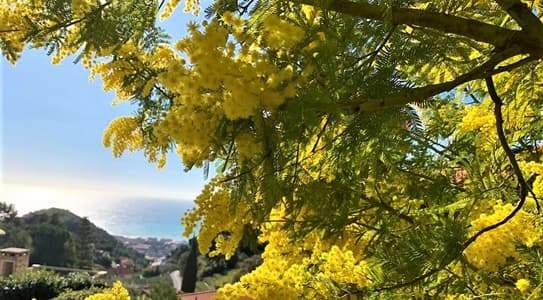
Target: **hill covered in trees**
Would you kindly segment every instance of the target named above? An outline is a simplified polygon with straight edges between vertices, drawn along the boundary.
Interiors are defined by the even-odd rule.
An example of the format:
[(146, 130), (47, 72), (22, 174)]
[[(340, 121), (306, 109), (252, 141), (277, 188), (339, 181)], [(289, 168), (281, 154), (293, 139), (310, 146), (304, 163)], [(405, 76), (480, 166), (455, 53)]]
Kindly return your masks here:
[(122, 257), (127, 257), (133, 260), (137, 266), (142, 267), (145, 263), (144, 256), (136, 251), (126, 246), (116, 238), (92, 223), (86, 218), (80, 217), (67, 210), (52, 208), (33, 212), (18, 218), (15, 214), (7, 214), (0, 223), (1, 228), (6, 231), (6, 235), (0, 237), (0, 247), (20, 247), (32, 249), (30, 260), (32, 264), (40, 264), (65, 267), (92, 268), (108, 268), (113, 261), (117, 261)]

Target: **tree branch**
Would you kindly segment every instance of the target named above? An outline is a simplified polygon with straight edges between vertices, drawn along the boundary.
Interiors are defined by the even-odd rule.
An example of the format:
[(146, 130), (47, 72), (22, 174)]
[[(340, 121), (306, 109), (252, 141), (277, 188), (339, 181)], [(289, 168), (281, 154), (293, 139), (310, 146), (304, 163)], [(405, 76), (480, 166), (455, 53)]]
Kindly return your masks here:
[(518, 182), (519, 188), (519, 202), (510, 214), (500, 221), (484, 228), (479, 231), (466, 241), (463, 245), (464, 249), (474, 242), (478, 237), (487, 232), (497, 228), (503, 225), (513, 218), (522, 208), (526, 200), (526, 198), (530, 190), (530, 188), (523, 175), (514, 153), (508, 143), (505, 134), (503, 126), (504, 120), (503, 121), (502, 109), (503, 103), (496, 91), (494, 83), (491, 76), (485, 78), (488, 91), (491, 98), (494, 103), (494, 113), (496, 121), (496, 129), (499, 141), (509, 161)]
[[(524, 177), (513, 152), (508, 143), (504, 132), (503, 123), (502, 107), (503, 103), (497, 93), (491, 76), (488, 76), (485, 80), (491, 98), (495, 105), (494, 108), (494, 113), (496, 121), (496, 130), (501, 146), (505, 152), (509, 160), (519, 184), (519, 201), (517, 205), (510, 214), (500, 221), (484, 228), (479, 231), (462, 244), (462, 249), (466, 249), (471, 244), (479, 237), (486, 232), (493, 230), (505, 224), (515, 216), (522, 208), (525, 202), (530, 189), (528, 184)], [(396, 289), (412, 285), (417, 283), (437, 273), (442, 270), (452, 261), (460, 256), (463, 251), (461, 251), (449, 261), (445, 261), (439, 266), (428, 271), (409, 281), (394, 284), (374, 289), (377, 291)]]
[[(38, 34), (44, 31), (50, 33), (63, 28), (67, 28), (80, 23), (86, 20), (91, 15), (103, 10), (105, 8), (111, 4), (112, 4), (112, 1), (107, 1), (94, 9), (90, 11), (81, 18), (77, 19), (70, 20), (69, 22), (58, 24), (58, 23), (50, 27), (46, 27), (38, 30), (37, 31)], [(11, 29), (6, 29), (0, 30), (0, 34), (5, 33), (9, 33), (22, 31), (22, 29), (14, 28), (9, 28)]]
[[(521, 32), (474, 20), (441, 13), (409, 8), (389, 8), (384, 6), (365, 3), (354, 2), (347, 0), (319, 1), (320, 0), (293, 0), (305, 4), (315, 6), (320, 8), (334, 11), (353, 16), (358, 17), (381, 21), (389, 21), (395, 24), (401, 24), (424, 27), (434, 29), (443, 32), (464, 36), (475, 40), (493, 45), (498, 48), (504, 48), (508, 45), (510, 40)], [(525, 38), (521, 38), (525, 42), (529, 42)]]
[(460, 85), (468, 82), (504, 72), (510, 71), (528, 62), (535, 60), (537, 58), (530, 56), (519, 61), (506, 66), (495, 68), (499, 63), (519, 53), (511, 48), (507, 50), (496, 54), (483, 64), (470, 72), (462, 75), (452, 81), (415, 88), (401, 90), (394, 94), (380, 98), (362, 99), (340, 105), (345, 108), (351, 108), (357, 111), (373, 111), (391, 107), (395, 107), (405, 105), (409, 103), (413, 103), (420, 102), (437, 95), (451, 90)]
[(533, 38), (539, 41), (539, 43), (543, 44), (543, 23), (534, 15), (529, 7), (525, 4), (518, 0), (496, 0), (499, 6), (509, 14), (518, 24), (522, 29), (525, 32)]
[(363, 198), (373, 204), (384, 209), (390, 213), (411, 224), (415, 224), (415, 220), (410, 216), (402, 213), (391, 206), (385, 202), (384, 202), (378, 187), (374, 184), (374, 189), (379, 199), (379, 201), (377, 201), (373, 200), (368, 197)]

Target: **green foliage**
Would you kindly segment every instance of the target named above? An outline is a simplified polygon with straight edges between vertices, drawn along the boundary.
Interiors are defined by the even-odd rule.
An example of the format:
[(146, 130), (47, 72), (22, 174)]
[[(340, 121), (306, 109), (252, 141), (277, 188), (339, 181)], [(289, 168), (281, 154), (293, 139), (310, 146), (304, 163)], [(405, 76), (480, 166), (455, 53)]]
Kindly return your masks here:
[(31, 263), (34, 264), (50, 265), (55, 266), (65, 266), (72, 262), (70, 260), (73, 256), (70, 247), (70, 232), (64, 228), (54, 224), (41, 224), (31, 229), (30, 233), (33, 243), (33, 247), (31, 255)]
[[(83, 52), (90, 49), (99, 50), (115, 47), (130, 40), (139, 41), (143, 44), (149, 46), (154, 45), (167, 37), (163, 30), (155, 25), (155, 17), (158, 10), (158, 1), (150, 0), (110, 1), (98, 2), (86, 16), (82, 17), (74, 16), (71, 9), (72, 0), (53, 0), (46, 1), (44, 19), (28, 19), (24, 20), (25, 27), (33, 28), (24, 37), (22, 42), (35, 44), (45, 48), (49, 54), (59, 52), (61, 45), (66, 47), (68, 43)], [(0, 40), (0, 48), (3, 54), (11, 58), (18, 57), (17, 49), (10, 41)], [(81, 27), (81, 38), (76, 41), (69, 41), (69, 27), (78, 23)], [(84, 47), (80, 47), (79, 42), (86, 41)]]
[(396, 236), (383, 241), (378, 241), (380, 246), (376, 251), (376, 255), (381, 263), (382, 278), (379, 279), (385, 284), (391, 282), (409, 282), (416, 279), (422, 274), (430, 274), (436, 268), (442, 268), (446, 266), (458, 256), (459, 256), (462, 250), (462, 245), (457, 241), (463, 241), (465, 234), (465, 230), (460, 222), (450, 219), (444, 219), (442, 224), (423, 225), (412, 229), (408, 232), (400, 236)]
[(26, 300), (35, 298), (38, 300), (44, 300), (53, 298), (67, 290), (76, 291), (91, 288), (103, 288), (106, 286), (103, 282), (94, 280), (89, 275), (84, 273), (72, 274), (62, 277), (60, 275), (44, 270), (31, 270), (25, 272), (14, 274), (7, 278), (0, 279), (0, 299), (5, 300)]
[(171, 281), (167, 280), (162, 280), (154, 283), (151, 287), (150, 295), (149, 295), (152, 300), (175, 300), (177, 299), (177, 295), (175, 290), (172, 285)]
[(111, 267), (112, 261), (111, 257), (108, 256), (110, 255), (106, 255), (102, 254), (97, 256), (95, 263), (106, 269)]
[(0, 201), (0, 222), (9, 222), (14, 219), (17, 215), (17, 210), (16, 210), (14, 205), (9, 203)]
[(76, 249), (76, 254), (78, 267), (85, 269), (92, 269), (94, 262), (94, 248), (92, 230), (92, 225), (90, 221), (86, 217), (81, 219), (80, 225), (75, 235)]
[(53, 298), (59, 293), (60, 277), (53, 273), (45, 271), (30, 271), (14, 275), (13, 275), (6, 279), (2, 279), (0, 286), (4, 287), (0, 291), (0, 299), (25, 300), (35, 298), (39, 300)]
[(61, 277), (60, 282), (60, 287), (63, 291), (65, 289), (80, 290), (85, 289), (92, 286), (101, 287), (105, 287), (105, 283), (100, 280), (93, 279), (88, 273), (70, 273), (67, 275)]
[(75, 290), (68, 290), (63, 292), (54, 298), (52, 299), (55, 300), (85, 300), (87, 297), (100, 292), (103, 291), (103, 288), (93, 287), (87, 289), (74, 291)]
[[(254, 270), (254, 269), (263, 262), (259, 254), (263, 251), (252, 245), (257, 241), (253, 241), (254, 235), (248, 234), (241, 243), (239, 247), (230, 260), (226, 260), (224, 255), (220, 255), (212, 257), (205, 255), (199, 255), (197, 259), (198, 270), (197, 275), (196, 291), (207, 290), (222, 287), (224, 284), (236, 282), (244, 275)], [(189, 244), (182, 244), (169, 254), (166, 260), (158, 269), (159, 274), (166, 274), (176, 270), (184, 270), (191, 252), (191, 248)]]
[(192, 238), (190, 241), (191, 250), (190, 250), (185, 267), (183, 270), (182, 277), (183, 278), (182, 282), (182, 286), (181, 288), (183, 292), (190, 293), (195, 291), (197, 279), (198, 266), (197, 262), (198, 254), (198, 248), (196, 238)]
[(147, 278), (152, 277), (158, 276), (161, 274), (160, 269), (157, 265), (156, 267), (149, 267), (145, 268), (142, 272), (142, 276)]
[(170, 265), (174, 265), (175, 266), (174, 270), (184, 270), (190, 250), (190, 246), (187, 244), (183, 243), (175, 249), (170, 252), (167, 257), (165, 263)]
[(0, 222), (0, 227), (6, 231), (6, 235), (0, 237), (0, 247), (19, 247), (31, 249), (31, 263), (70, 267), (94, 268), (94, 262), (105, 268), (110, 268), (112, 259), (123, 257), (129, 257), (135, 262), (137, 267), (141, 267), (147, 263), (143, 255), (132, 249), (125, 246), (113, 236), (89, 222), (66, 210), (54, 208), (31, 213), (21, 217), (17, 217), (5, 222)]
[(29, 233), (22, 229), (20, 225), (20, 219), (17, 218), (17, 212), (14, 205), (4, 202), (0, 201), (0, 229), (5, 233), (2, 235), (0, 235), (0, 248), (11, 247), (30, 248), (32, 242)]
[(218, 270), (207, 266), (207, 259), (200, 259), (204, 256), (200, 256), (199, 262), (202, 267), (202, 271), (199, 271), (200, 276), (196, 286), (196, 291), (206, 291), (212, 289), (217, 289), (224, 286), (226, 284), (238, 282), (242, 276), (248, 274), (259, 266), (262, 262), (260, 255), (255, 255), (248, 257), (243, 252), (234, 255), (238, 257), (235, 266)]
[(31, 249), (32, 245), (32, 238), (29, 232), (23, 228), (21, 226), (9, 223), (0, 223), (2, 227), (6, 234), (0, 236), (0, 248), (15, 247)]

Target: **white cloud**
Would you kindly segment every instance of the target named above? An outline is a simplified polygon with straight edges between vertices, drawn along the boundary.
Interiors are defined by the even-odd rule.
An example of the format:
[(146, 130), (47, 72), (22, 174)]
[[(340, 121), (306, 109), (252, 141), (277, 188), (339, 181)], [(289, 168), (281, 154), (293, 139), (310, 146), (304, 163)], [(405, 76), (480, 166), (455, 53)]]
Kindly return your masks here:
[(57, 184), (50, 184), (20, 183), (6, 182), (0, 183), (0, 199), (6, 202), (15, 204), (18, 211), (22, 214), (32, 211), (53, 207), (67, 209), (81, 214), (93, 209), (97, 205), (103, 203), (105, 207), (112, 202), (122, 201), (129, 198), (169, 199), (184, 202), (191, 202), (199, 192), (197, 191), (176, 190), (142, 186), (132, 186), (126, 185), (95, 182), (81, 182), (71, 181), (68, 183), (63, 181), (63, 185)]

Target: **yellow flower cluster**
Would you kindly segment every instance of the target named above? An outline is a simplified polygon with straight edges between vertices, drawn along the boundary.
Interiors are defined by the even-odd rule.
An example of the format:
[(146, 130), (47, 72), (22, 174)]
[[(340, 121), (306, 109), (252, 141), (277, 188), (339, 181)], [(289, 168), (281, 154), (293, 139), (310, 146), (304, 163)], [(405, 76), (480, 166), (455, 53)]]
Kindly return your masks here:
[[(115, 54), (116, 59), (89, 65), (91, 79), (100, 76), (103, 82), (103, 90), (116, 92), (115, 103), (131, 99), (140, 92), (143, 97), (148, 97), (157, 87), (158, 82), (157, 78), (146, 78), (143, 74), (146, 68), (165, 69), (178, 61), (178, 57), (172, 48), (167, 45), (160, 45), (150, 52), (145, 52), (140, 45), (129, 42), (117, 49), (109, 48), (100, 50), (99, 56), (108, 56)], [(120, 156), (125, 150), (132, 151), (144, 149), (145, 155), (150, 162), (156, 163), (159, 168), (163, 167), (166, 161), (169, 139), (165, 138), (154, 141), (148, 141), (144, 143), (141, 128), (142, 120), (132, 117), (122, 117), (111, 122), (104, 134), (104, 146), (113, 148), (113, 155)]]
[(68, 31), (64, 41), (57, 50), (51, 59), (52, 64), (58, 64), (67, 57), (74, 54), (79, 50), (80, 46), (77, 42), (81, 34), (80, 27), (76, 26), (68, 27)]
[(448, 300), (467, 300), (472, 299), (468, 296), (463, 294), (449, 294), (443, 299)]
[[(146, 84), (145, 78), (138, 73), (146, 60), (147, 57), (140, 46), (130, 42), (122, 46), (115, 52), (117, 59), (106, 62), (93, 65), (90, 71), (90, 76), (92, 80), (96, 75), (100, 76), (103, 82), (103, 89), (106, 91), (114, 91), (116, 95), (116, 101), (128, 100), (134, 96), (140, 88)], [(128, 82), (126, 78), (132, 78)], [(150, 56), (148, 59), (155, 58)]]
[(463, 133), (474, 131), (480, 131), (484, 135), (493, 136), (495, 129), (495, 118), (492, 112), (491, 102), (486, 100), (483, 104), (479, 105), (474, 105), (467, 107), (462, 121), (459, 125), (459, 131)]
[(72, 13), (75, 18), (80, 18), (82, 17), (91, 10), (91, 8), (98, 2), (91, 0), (72, 0), (72, 4), (71, 9), (72, 7)]
[[(243, 46), (237, 55), (233, 43), (227, 43), (228, 37), (228, 30), (215, 22), (210, 22), (202, 33), (192, 28), (190, 38), (181, 40), (177, 45), (178, 49), (185, 52), (193, 65), (192, 73), (195, 78), (191, 78), (191, 83), (207, 90), (217, 90), (222, 87), (222, 108), (226, 117), (231, 120), (247, 118), (254, 116), (261, 105), (273, 111), (284, 102), (286, 98), (294, 96), (296, 87), (295, 81), (288, 84), (293, 75), (293, 67), (287, 67), (282, 70), (277, 70), (267, 59), (258, 44), (254, 44)], [(232, 23), (240, 23), (235, 18), (227, 15), (227, 20)], [(281, 89), (284, 84), (285, 88)]]
[(140, 128), (140, 122), (136, 117), (124, 116), (111, 121), (104, 133), (103, 138), (103, 143), (106, 148), (112, 148), (113, 155), (117, 157), (121, 156), (127, 150), (132, 152), (142, 149), (144, 145), (143, 142), (143, 135)]
[(523, 293), (527, 292), (530, 288), (530, 281), (526, 279), (519, 279), (515, 284), (516, 287)]
[[(163, 48), (155, 51), (146, 62), (156, 64), (156, 60), (165, 62), (160, 65), (164, 70), (157, 78), (156, 84), (179, 96), (175, 97), (173, 105), (155, 127), (155, 134), (162, 145), (173, 139), (177, 146), (177, 151), (186, 165), (201, 165), (203, 161), (213, 159), (213, 138), (221, 120), (225, 117), (230, 120), (236, 120), (257, 116), (259, 110), (265, 109), (271, 112), (275, 111), (286, 99), (295, 95), (298, 84), (294, 78), (295, 71), (291, 65), (279, 70), (269, 61), (258, 42), (246, 43), (238, 49), (229, 40), (231, 31), (237, 36), (246, 22), (228, 11), (222, 15), (223, 26), (216, 20), (204, 25), (203, 31), (193, 24), (189, 28), (189, 36), (179, 41), (175, 47), (189, 58), (190, 66), (171, 49)], [(240, 158), (247, 159), (261, 152), (259, 143), (248, 133), (240, 133), (235, 142)], [(115, 89), (120, 81), (115, 77), (110, 78), (109, 73), (105, 72), (106, 82)], [(110, 75), (119, 74), (119, 78), (124, 77), (121, 66), (109, 66), (108, 70), (113, 67), (117, 70)], [(258, 37), (253, 37), (253, 41), (258, 41)]]
[[(218, 127), (225, 119), (233, 121), (272, 114), (289, 98), (294, 97), (301, 82), (298, 73), (302, 71), (291, 65), (278, 67), (267, 52), (268, 47), (275, 45), (285, 51), (302, 40), (305, 32), (291, 21), (272, 16), (264, 21), (265, 30), (246, 32), (247, 22), (232, 12), (225, 12), (220, 18), (204, 23), (201, 27), (194, 24), (189, 24), (189, 35), (177, 43), (175, 49), (167, 45), (162, 45), (150, 50), (135, 42), (129, 41), (122, 45), (101, 49), (88, 49), (82, 56), (83, 64), (90, 69), (92, 79), (97, 75), (102, 79), (104, 90), (116, 92), (115, 102), (131, 99), (154, 97), (159, 94), (171, 100), (170, 106), (163, 115), (157, 118), (153, 131), (158, 143), (144, 147), (150, 156), (155, 156), (172, 142), (176, 145), (178, 152), (186, 166), (201, 166), (205, 160), (212, 160), (217, 152), (214, 137)], [(31, 28), (27, 20), (37, 19), (46, 7), (43, 0), (24, 0), (15, 2), (0, 0), (0, 29), (15, 30), (1, 35), (2, 41), (9, 42), (14, 52), (5, 54), (10, 61), (15, 62), (24, 46), (21, 41)], [(127, 122), (113, 122), (105, 135), (104, 143), (114, 147), (114, 155), (119, 156), (123, 151), (143, 148), (140, 134), (127, 128), (119, 132), (119, 126), (128, 126)], [(57, 63), (67, 56), (77, 53), (81, 48), (81, 25), (76, 23), (67, 27), (66, 36), (53, 56), (53, 63)], [(236, 139), (236, 147), (239, 158), (247, 159), (261, 153), (261, 145), (251, 137), (255, 133), (241, 132)], [(73, 18), (82, 18), (99, 3), (90, 0), (70, 0)], [(162, 16), (169, 17), (181, 0), (172, 0), (166, 3)], [(185, 10), (197, 13), (199, 6), (199, 0), (185, 0)], [(50, 28), (60, 25), (52, 21), (47, 21)], [(37, 47), (42, 46), (39, 40), (33, 42)], [(308, 16), (316, 14), (306, 8)], [(191, 62), (187, 65), (182, 57), (188, 58)]]
[[(90, 11), (98, 6), (99, 2), (91, 0), (71, 0), (71, 7), (72, 12), (71, 21), (62, 21), (56, 18), (45, 17), (50, 13), (46, 10), (48, 6), (44, 0), (20, 0), (18, 1), (0, 0), (0, 40), (6, 47), (2, 47), (3, 53), (10, 63), (16, 62), (27, 43), (36, 48), (44, 47), (47, 42), (56, 39), (58, 48), (52, 54), (52, 63), (56, 64), (62, 61), (66, 57), (76, 53), (83, 46), (80, 39), (81, 35), (81, 25), (77, 20), (83, 19)], [(93, 50), (88, 48), (89, 51), (82, 56), (84, 62), (88, 62), (89, 53)], [(67, 31), (58, 30), (63, 27)], [(27, 42), (31, 37), (31, 43)]]
[[(500, 267), (505, 266), (509, 259), (519, 259), (520, 255), (517, 249), (518, 246), (523, 245), (530, 247), (541, 240), (541, 233), (537, 225), (535, 216), (521, 209), (513, 218), (503, 225), (482, 235), (464, 251), (465, 254), (470, 263), (479, 268), (491, 272), (498, 271)], [(482, 214), (471, 223), (471, 231), (474, 233), (488, 226), (503, 220), (513, 211), (514, 207), (512, 204), (498, 204), (494, 207), (494, 211), (491, 215)]]
[[(493, 103), (487, 98), (483, 103), (469, 106), (465, 108), (465, 112), (462, 120), (458, 126), (458, 133), (463, 134), (472, 132), (476, 134), (475, 142), (478, 147), (485, 149), (491, 149), (497, 146), (497, 138), (495, 126), (496, 124)], [(530, 102), (523, 99), (515, 98), (502, 107), (502, 113), (504, 121), (504, 128), (507, 135), (512, 134), (510, 140), (517, 140), (521, 138), (529, 128), (534, 114), (534, 107), (533, 109)]]
[(224, 254), (228, 260), (234, 253), (243, 235), (244, 224), (251, 224), (252, 219), (247, 207), (242, 201), (237, 207), (231, 207), (230, 196), (230, 192), (225, 185), (221, 183), (219, 178), (215, 178), (207, 185), (195, 201), (195, 208), (187, 212), (183, 219), (183, 223), (185, 230), (184, 235), (189, 237), (199, 223), (200, 227), (198, 235), (198, 245), (201, 253), (208, 253), (215, 238), (215, 243), (216, 249), (210, 255)]
[[(529, 162), (519, 162), (519, 164), (523, 172), (529, 176), (531, 174), (543, 174), (543, 164), (537, 162), (531, 161)], [(543, 197), (543, 176), (539, 175), (540, 176), (537, 176), (533, 184), (532, 189), (538, 198), (538, 199), (542, 199)]]
[(114, 283), (112, 288), (107, 290), (90, 296), (84, 299), (87, 300), (130, 300), (130, 296), (127, 290), (122, 286), (121, 282), (118, 281)]
[(284, 20), (277, 16), (272, 14), (266, 18), (263, 24), (263, 28), (264, 36), (267, 42), (267, 45), (272, 49), (278, 50), (283, 49), (289, 49), (293, 47), (301, 41), (305, 37), (305, 32), (299, 27), (295, 25), (288, 21)]
[(40, 19), (39, 15), (43, 10), (43, 0), (35, 1), (26, 0), (20, 1), (4, 0), (0, 0), (0, 31), (3, 31), (0, 35), (0, 40), (12, 49), (8, 52), (2, 47), (2, 52), (10, 63), (15, 63), (19, 57), (25, 46), (24, 42), (27, 34), (33, 29), (28, 20)]
[[(160, 17), (163, 20), (168, 18), (172, 15), (174, 11), (181, 1), (182, 0), (169, 0), (161, 14)], [(186, 13), (191, 13), (191, 12), (195, 15), (199, 15), (200, 5), (199, 0), (185, 0), (184, 11)]]
[(153, 62), (156, 68), (165, 69), (158, 77), (155, 84), (159, 83), (169, 91), (176, 94), (183, 94), (174, 99), (172, 107), (166, 112), (164, 118), (154, 127), (154, 133), (159, 143), (163, 145), (168, 144), (171, 139), (175, 142), (177, 151), (186, 166), (201, 166), (203, 161), (210, 159), (212, 137), (213, 137), (221, 115), (217, 110), (217, 96), (210, 94), (201, 95), (196, 77), (186, 69), (184, 60), (177, 55), (174, 50), (168, 46), (162, 46), (149, 55), (146, 61)]
[[(327, 299), (337, 298), (345, 294), (348, 288), (364, 289), (371, 284), (367, 263), (355, 257), (352, 250), (345, 246), (334, 244), (327, 246), (317, 233), (310, 234), (301, 245), (292, 241), (279, 223), (272, 223), (263, 227), (261, 241), (268, 243), (263, 254), (263, 263), (254, 271), (244, 276), (236, 284), (228, 284), (219, 290), (218, 299), (238, 299), (245, 296), (255, 299)], [(282, 213), (276, 210), (271, 214), (278, 216)], [(360, 248), (365, 247), (359, 243), (354, 246)]]
[(210, 157), (212, 146), (212, 138), (218, 125), (218, 118), (216, 114), (202, 109), (200, 111), (191, 109), (194, 107), (181, 105), (170, 109), (164, 120), (157, 125), (154, 132), (160, 143), (163, 144), (170, 138), (175, 141), (177, 151), (186, 166), (201, 166), (203, 161), (213, 159)]
[(240, 17), (229, 11), (225, 11), (227, 12), (224, 12), (221, 18), (225, 25), (231, 26), (232, 28), (233, 33), (236, 38), (236, 39), (241, 40), (243, 37), (243, 33), (245, 25), (245, 23)]
[(249, 160), (258, 155), (262, 153), (262, 145), (257, 140), (254, 136), (248, 133), (243, 133), (238, 135), (235, 139), (237, 151), (239, 157), (242, 161)]
[(305, 18), (308, 22), (309, 24), (313, 24), (319, 16), (320, 15), (320, 11), (319, 11), (314, 7), (316, 6), (302, 4), (301, 8), (301, 12), (302, 12)]
[(322, 273), (324, 277), (329, 278), (332, 282), (347, 285), (353, 285), (361, 288), (366, 287), (369, 283), (368, 271), (369, 269), (368, 264), (364, 261), (356, 261), (352, 251), (348, 250), (347, 251), (341, 250), (338, 246), (334, 245), (329, 251), (321, 254), (322, 263), (319, 269)]

